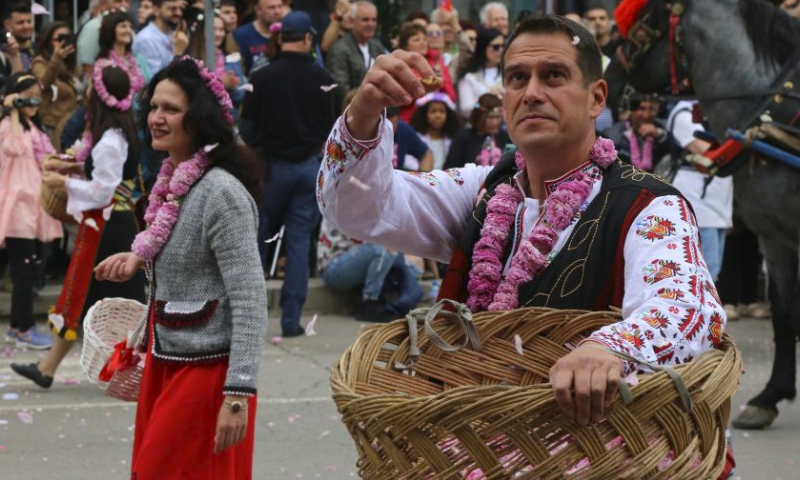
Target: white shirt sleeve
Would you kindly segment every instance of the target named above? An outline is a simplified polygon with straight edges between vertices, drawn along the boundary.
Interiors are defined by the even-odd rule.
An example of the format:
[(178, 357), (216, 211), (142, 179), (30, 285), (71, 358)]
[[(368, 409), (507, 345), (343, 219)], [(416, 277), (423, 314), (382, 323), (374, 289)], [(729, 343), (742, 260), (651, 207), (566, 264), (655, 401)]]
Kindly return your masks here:
[[(590, 337), (614, 350), (625, 353), (647, 363), (668, 365), (685, 363), (717, 345), (721, 340), (726, 321), (726, 316), (703, 258), (699, 243), (699, 229), (688, 203), (678, 196), (657, 197), (638, 215), (627, 234), (624, 247), (625, 275), (625, 289), (622, 312), (623, 320), (599, 330)], [(626, 375), (637, 369), (629, 362), (625, 362)]]
[(475, 73), (467, 73), (458, 83), (459, 111), (464, 117), (468, 118), (478, 101), (479, 97), (487, 91), (486, 87), (478, 81)]
[(317, 182), (317, 200), (325, 219), (337, 228), (351, 237), (364, 241), (376, 243), (395, 250), (445, 262), (449, 260), (476, 202), (481, 186), (491, 168), (469, 165), (461, 169), (439, 170), (431, 172), (404, 172), (391, 168), (394, 151), (392, 125), (384, 120), (379, 128), (379, 137), (369, 142), (360, 142), (353, 139), (346, 130), (342, 117), (334, 126), (327, 143)]
[(79, 216), (82, 212), (106, 207), (110, 204), (115, 190), (122, 180), (123, 168), (128, 155), (128, 143), (120, 129), (109, 129), (102, 136), (99, 142), (94, 145), (91, 153), (93, 161), (92, 180), (72, 178), (66, 178), (66, 189), (68, 194), (67, 213), (74, 216)]

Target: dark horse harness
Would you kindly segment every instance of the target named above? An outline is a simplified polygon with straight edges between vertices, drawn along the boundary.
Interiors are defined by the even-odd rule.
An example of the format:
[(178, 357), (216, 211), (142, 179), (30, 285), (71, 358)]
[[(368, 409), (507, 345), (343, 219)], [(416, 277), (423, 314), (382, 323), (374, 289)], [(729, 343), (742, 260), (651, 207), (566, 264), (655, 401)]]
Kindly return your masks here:
[[(800, 118), (800, 49), (796, 52), (783, 68), (769, 89), (752, 91), (739, 94), (729, 94), (699, 98), (693, 94), (688, 80), (689, 60), (684, 51), (683, 32), (680, 22), (685, 10), (684, 4), (679, 1), (665, 3), (659, 0), (650, 0), (641, 10), (629, 32), (625, 42), (617, 49), (616, 57), (629, 75), (635, 71), (651, 48), (663, 37), (666, 30), (669, 51), (670, 81), (671, 95), (657, 96), (657, 99), (666, 101), (697, 100), (704, 102), (753, 98), (762, 99), (740, 122), (735, 129), (742, 131), (768, 122), (795, 137), (800, 137), (798, 125)], [(738, 169), (744, 161), (744, 156), (739, 155), (749, 145), (749, 141), (728, 139), (705, 154), (711, 161), (708, 165), (695, 167), (711, 175), (728, 176)], [(738, 156), (741, 160), (733, 161)]]

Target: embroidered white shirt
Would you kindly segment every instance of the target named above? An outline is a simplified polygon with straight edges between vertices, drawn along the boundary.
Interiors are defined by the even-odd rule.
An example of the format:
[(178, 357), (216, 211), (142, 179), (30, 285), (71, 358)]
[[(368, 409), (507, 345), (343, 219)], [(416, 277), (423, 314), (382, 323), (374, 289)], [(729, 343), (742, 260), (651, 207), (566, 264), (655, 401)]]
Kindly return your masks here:
[[(376, 139), (366, 142), (356, 141), (348, 134), (341, 117), (335, 125), (327, 144), (317, 183), (317, 199), (325, 219), (348, 235), (406, 253), (448, 262), (480, 195), (483, 183), (491, 168), (471, 164), (459, 169), (441, 170), (426, 173), (392, 170), (393, 136), (391, 124), (383, 120)], [(725, 315), (699, 248), (699, 229), (687, 203), (677, 195), (656, 198), (640, 212), (627, 233), (624, 246), (625, 288), (622, 309), (623, 320), (595, 332), (590, 338), (645, 362), (667, 364), (683, 363), (711, 348), (721, 339), (725, 321)], [(512, 232), (514, 242), (530, 233), (539, 218), (539, 201), (527, 197), (518, 208), (518, 215), (522, 215), (522, 232)], [(596, 178), (592, 190), (580, 214), (600, 192), (602, 175), (595, 165), (587, 163), (579, 167)], [(559, 234), (550, 259), (563, 247), (580, 218), (578, 213), (570, 225)], [(575, 171), (545, 185), (550, 192)], [(634, 364), (625, 361), (625, 374), (634, 370)]]
[(124, 165), (128, 155), (128, 143), (120, 129), (110, 129), (105, 131), (101, 138), (92, 148), (93, 169), (91, 180), (74, 178), (66, 178), (66, 187), (68, 198), (66, 212), (71, 215), (79, 217), (82, 212), (106, 207), (110, 204), (115, 190), (122, 180)]

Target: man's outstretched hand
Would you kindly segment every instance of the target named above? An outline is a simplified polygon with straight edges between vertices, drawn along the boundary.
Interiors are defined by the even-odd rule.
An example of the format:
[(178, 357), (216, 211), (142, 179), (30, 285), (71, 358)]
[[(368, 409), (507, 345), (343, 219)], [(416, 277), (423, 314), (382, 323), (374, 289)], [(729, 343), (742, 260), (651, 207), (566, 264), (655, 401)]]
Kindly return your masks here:
[(367, 73), (349, 108), (346, 120), (349, 131), (357, 139), (364, 140), (376, 137), (379, 119), (384, 109), (409, 104), (429, 92), (434, 91), (441, 87), (441, 80), (436, 76), (425, 58), (417, 53), (400, 50), (396, 50), (389, 55), (380, 55)]
[(556, 362), (550, 370), (550, 379), (557, 402), (566, 414), (585, 427), (590, 422), (599, 422), (604, 418), (605, 410), (613, 401), (620, 382), (623, 369), (621, 360), (600, 343), (586, 342)]

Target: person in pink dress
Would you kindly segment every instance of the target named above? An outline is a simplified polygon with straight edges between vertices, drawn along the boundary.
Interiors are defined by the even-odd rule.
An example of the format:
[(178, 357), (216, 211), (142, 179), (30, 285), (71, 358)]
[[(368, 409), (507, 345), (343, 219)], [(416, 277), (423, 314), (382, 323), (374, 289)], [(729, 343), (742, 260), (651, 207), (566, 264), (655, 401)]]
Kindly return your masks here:
[(9, 90), (4, 102), (5, 111), (0, 122), (0, 247), (4, 246), (8, 253), (13, 287), (11, 306), (11, 323), (6, 335), (6, 342), (21, 347), (40, 350), (50, 348), (52, 341), (49, 335), (36, 331), (33, 311), (33, 297), (36, 274), (44, 259), (44, 244), (62, 236), (62, 224), (45, 213), (39, 200), (42, 177), (42, 163), (46, 156), (55, 152), (38, 116), (42, 92), (37, 79), (31, 72), (17, 72), (9, 80)]

